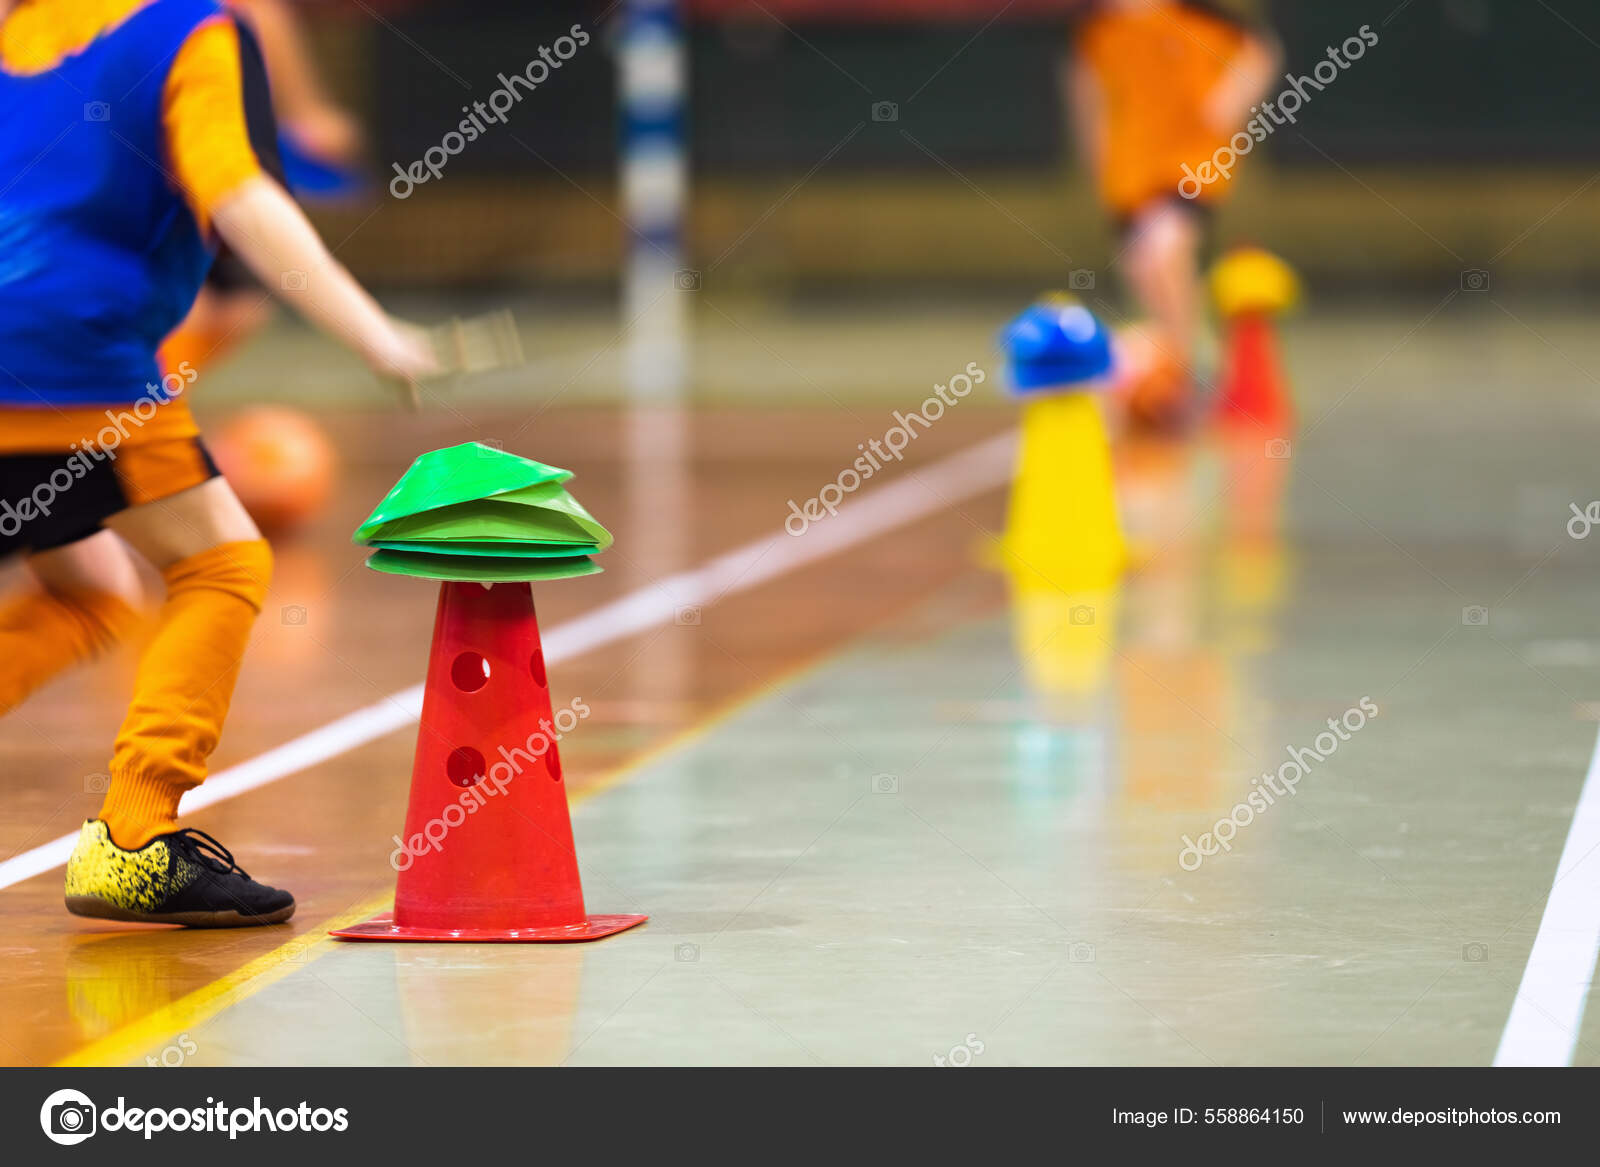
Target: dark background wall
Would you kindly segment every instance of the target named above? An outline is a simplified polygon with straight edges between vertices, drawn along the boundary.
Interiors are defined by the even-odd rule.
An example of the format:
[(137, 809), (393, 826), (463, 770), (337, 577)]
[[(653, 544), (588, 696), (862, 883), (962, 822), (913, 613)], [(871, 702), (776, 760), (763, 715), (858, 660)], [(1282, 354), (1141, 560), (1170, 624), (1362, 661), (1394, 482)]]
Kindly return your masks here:
[[(1075, 4), (1022, 0), (990, 24), (1000, 0), (924, 0), (937, 19), (885, 19), (879, 6), (911, 7), (906, 0), (694, 0), (719, 14), (691, 24), (691, 259), (729, 255), (718, 277), (773, 288), (879, 282), (1033, 285), (1059, 280), (1062, 267), (1108, 265), (1118, 246), (1064, 132), (1057, 78)], [(1323, 287), (1452, 283), (1462, 267), (1496, 260), (1498, 287), (1523, 279), (1548, 287), (1600, 284), (1590, 260), (1600, 214), (1600, 0), (1221, 0), (1273, 28), (1286, 45), (1287, 67), (1303, 73), (1366, 23), (1381, 41), (1260, 151), (1218, 224), (1218, 241), (1253, 237), (1281, 249)], [(595, 40), (449, 165), (449, 174), (377, 220), (353, 211), (347, 258), (379, 281), (503, 281), (609, 286), (628, 247), (617, 200), (616, 70), (610, 40), (616, 5), (585, 0), (466, 0), (390, 6), (386, 25), (368, 18), (331, 19), (319, 30), (334, 82), (374, 130), (378, 167), (415, 160), (459, 121), (461, 104), (481, 99), (578, 21)], [(895, 120), (874, 120), (875, 102), (895, 104)]]
[[(694, 25), (692, 54), (694, 163), (714, 173), (807, 170), (865, 120), (870, 124), (829, 160), (840, 171), (938, 169), (930, 153), (957, 167), (1057, 166), (1064, 152), (1056, 73), (1071, 22), (1059, 15), (996, 21), (788, 21), (790, 32), (759, 9)], [(1275, 137), (1267, 149), (1284, 164), (1316, 163), (1321, 149), (1347, 160), (1473, 162), (1568, 160), (1600, 156), (1600, 4), (1567, 5), (1594, 25), (1588, 32), (1533, 0), (1386, 0), (1378, 4), (1274, 0), (1266, 20), (1282, 39), (1289, 68), (1303, 73), (1365, 23), (1377, 32), (1381, 43), (1308, 107), (1298, 130)], [(394, 26), (404, 34), (375, 40), (380, 142), (386, 156), (413, 158), (453, 125), (459, 105), (496, 87), (496, 74), (516, 68), (572, 25), (615, 8), (574, 0), (525, 5), (480, 0), (396, 16)], [(483, 174), (539, 171), (539, 156), (563, 168), (598, 170), (615, 164), (612, 62), (604, 24), (595, 41), (515, 111), (509, 134), (491, 134), (462, 158), (461, 169)], [(899, 105), (898, 122), (871, 122), (870, 106), (879, 99)]]

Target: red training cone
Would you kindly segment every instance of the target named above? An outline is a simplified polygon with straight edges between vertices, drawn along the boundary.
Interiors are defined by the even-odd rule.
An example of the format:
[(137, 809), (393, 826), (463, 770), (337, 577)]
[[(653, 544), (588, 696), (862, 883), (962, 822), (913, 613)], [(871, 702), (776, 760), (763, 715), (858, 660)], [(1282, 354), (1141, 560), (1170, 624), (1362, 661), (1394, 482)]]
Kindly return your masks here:
[(1214, 266), (1210, 279), (1213, 298), (1227, 329), (1224, 365), (1216, 406), (1218, 420), (1226, 426), (1261, 428), (1279, 436), (1286, 435), (1294, 422), (1289, 383), (1279, 355), (1272, 319), (1289, 309), (1299, 297), (1299, 284), (1291, 268), (1279, 257), (1254, 246), (1233, 249)]
[(1280, 358), (1272, 321), (1264, 314), (1250, 313), (1229, 321), (1226, 357), (1217, 406), (1219, 418), (1224, 424), (1257, 426), (1278, 433), (1287, 433), (1293, 424), (1293, 410), (1286, 377)]
[(553, 716), (536, 616), (529, 583), (445, 582), (441, 584), (405, 829), (391, 858), (399, 872), (394, 911), (331, 934), (349, 940), (574, 942), (598, 939), (645, 922), (646, 915), (586, 915), (557, 743), (578, 722), (579, 714), (568, 708)]

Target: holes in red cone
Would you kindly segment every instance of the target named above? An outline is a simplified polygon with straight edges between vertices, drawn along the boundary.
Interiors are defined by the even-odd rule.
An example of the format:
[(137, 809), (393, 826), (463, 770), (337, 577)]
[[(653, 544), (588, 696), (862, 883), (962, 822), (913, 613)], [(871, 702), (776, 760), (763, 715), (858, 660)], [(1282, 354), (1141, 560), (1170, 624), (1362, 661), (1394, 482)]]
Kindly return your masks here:
[(547, 673), (542, 649), (536, 649), (530, 660), (530, 670), (533, 677), (540, 687), (547, 687)]
[(489, 662), (479, 653), (468, 651), (459, 654), (451, 664), (451, 677), (456, 689), (469, 693), (478, 691), (487, 684), (491, 672)]
[(561, 763), (558, 751), (552, 746), (548, 755), (548, 771), (553, 781), (561, 782), (562, 776), (562, 770)]
[(473, 747), (458, 747), (447, 757), (446, 768), (447, 776), (452, 783), (459, 787), (471, 787), (482, 780), (486, 771), (485, 757)]

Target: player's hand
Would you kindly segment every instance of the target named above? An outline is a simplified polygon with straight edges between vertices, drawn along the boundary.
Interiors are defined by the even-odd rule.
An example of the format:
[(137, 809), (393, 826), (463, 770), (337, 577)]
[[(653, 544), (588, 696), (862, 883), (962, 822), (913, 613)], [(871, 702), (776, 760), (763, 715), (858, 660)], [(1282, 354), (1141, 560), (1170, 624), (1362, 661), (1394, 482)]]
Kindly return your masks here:
[(1242, 99), (1235, 86), (1225, 82), (1207, 95), (1202, 107), (1202, 118), (1207, 130), (1220, 139), (1229, 139), (1239, 131), (1249, 119), (1249, 102)]
[(321, 161), (348, 165), (359, 160), (362, 150), (362, 137), (357, 123), (341, 110), (320, 104), (298, 112), (294, 119), (283, 126), (283, 132), (312, 157)]
[(388, 328), (367, 347), (364, 356), (370, 368), (381, 379), (394, 385), (407, 406), (413, 410), (420, 409), (419, 381), (442, 374), (444, 370), (424, 330), (408, 323), (391, 319)]

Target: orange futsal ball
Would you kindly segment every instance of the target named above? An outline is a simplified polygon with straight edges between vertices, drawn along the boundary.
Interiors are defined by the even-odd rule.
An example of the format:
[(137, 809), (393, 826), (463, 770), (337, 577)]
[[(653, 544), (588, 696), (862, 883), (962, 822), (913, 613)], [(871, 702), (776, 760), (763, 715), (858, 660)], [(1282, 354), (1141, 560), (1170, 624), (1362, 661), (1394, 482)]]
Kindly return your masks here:
[(332, 444), (318, 424), (305, 413), (284, 407), (264, 406), (249, 408), (233, 416), (207, 441), (214, 459), (253, 518), (265, 533), (284, 533), (304, 524), (324, 508), (334, 488), (337, 460)]

